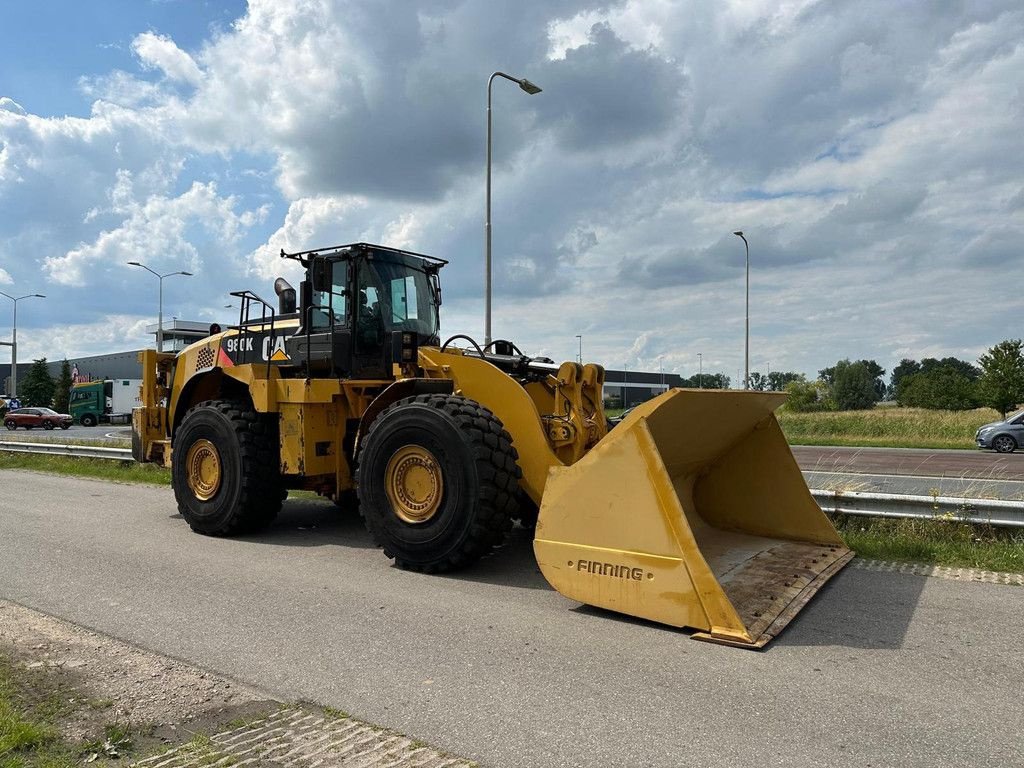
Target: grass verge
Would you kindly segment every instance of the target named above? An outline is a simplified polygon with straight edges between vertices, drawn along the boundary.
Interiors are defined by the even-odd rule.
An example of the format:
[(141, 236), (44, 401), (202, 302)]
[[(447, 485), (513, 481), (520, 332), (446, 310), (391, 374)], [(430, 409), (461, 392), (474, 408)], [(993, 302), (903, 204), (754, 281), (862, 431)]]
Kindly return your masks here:
[(96, 459), (38, 454), (29, 454), (6, 452), (0, 452), (0, 469), (29, 469), (63, 475), (94, 478), (111, 481), (163, 485), (170, 485), (170, 472), (165, 468), (151, 464), (140, 464), (102, 459)]
[(73, 712), (75, 706), (88, 707), (87, 699), (58, 674), (44, 667), (36, 669), (27, 668), (7, 654), (0, 652), (0, 768), (70, 768), (86, 762), (109, 766), (111, 760), (131, 756), (133, 729), (126, 724), (108, 723), (98, 729), (97, 737), (75, 745), (62, 738), (58, 729), (59, 721)]
[(991, 409), (977, 409), (969, 411), (944, 411), (910, 408), (888, 407), (864, 411), (801, 413), (780, 410), (777, 415), (789, 443), (803, 445), (945, 449), (975, 449), (974, 435), (979, 426), (999, 419), (999, 413)]
[(1013, 530), (969, 523), (954, 519), (879, 519), (854, 516), (837, 516), (834, 520), (838, 531), (848, 546), (862, 558), (972, 568), (1011, 573), (1024, 573), (1024, 533)]

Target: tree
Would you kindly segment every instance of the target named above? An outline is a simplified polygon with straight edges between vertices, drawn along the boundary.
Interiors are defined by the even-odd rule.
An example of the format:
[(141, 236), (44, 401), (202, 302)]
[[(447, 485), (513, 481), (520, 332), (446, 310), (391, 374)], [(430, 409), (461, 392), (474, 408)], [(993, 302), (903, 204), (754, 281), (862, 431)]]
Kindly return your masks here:
[(831, 396), (837, 410), (859, 410), (871, 408), (880, 397), (876, 385), (880, 382), (875, 370), (882, 370), (877, 365), (869, 367), (866, 361), (851, 362), (847, 360), (840, 360), (832, 370)]
[(884, 380), (885, 370), (875, 360), (860, 360), (859, 362), (865, 368), (872, 380), (872, 385), (874, 392), (874, 402), (880, 401), (885, 398), (886, 388)]
[(759, 372), (755, 371), (750, 373), (749, 382), (749, 389), (759, 391), (764, 391), (768, 389), (768, 378)]
[[(861, 371), (867, 374), (871, 381), (872, 393), (872, 403), (882, 400), (886, 392), (886, 386), (883, 379), (886, 370), (873, 360), (862, 360), (852, 363), (847, 359), (839, 361), (834, 366), (820, 370), (819, 377), (833, 392), (837, 382), (840, 368), (845, 366), (856, 365), (860, 366), (856, 376), (862, 375)], [(838, 406), (842, 410), (848, 409)]]
[(772, 391), (784, 391), (790, 382), (802, 382), (807, 380), (804, 373), (776, 371), (772, 371), (767, 375), (768, 385), (768, 389)]
[(704, 373), (702, 379), (702, 385), (704, 389), (728, 389), (731, 382), (730, 378), (725, 373), (713, 373), (715, 374)]
[(982, 372), (979, 382), (979, 393), (983, 402), (999, 411), (1004, 418), (1009, 410), (1024, 400), (1024, 356), (1021, 339), (1003, 341), (995, 345), (978, 359)]
[(828, 386), (820, 379), (814, 382), (807, 382), (802, 376), (801, 380), (795, 380), (786, 384), (785, 389), (789, 396), (786, 402), (786, 408), (793, 411), (804, 412), (830, 410), (830, 403), (828, 399)]
[(54, 404), (54, 409), (60, 413), (67, 413), (69, 408), (70, 391), (72, 384), (72, 378), (70, 365), (66, 359), (64, 359), (61, 367), (61, 371), (55, 385)]
[(953, 357), (949, 357), (939, 360), (932, 358), (927, 358), (923, 359), (920, 365), (920, 372), (925, 373), (941, 369), (948, 369), (956, 372), (970, 380), (975, 381), (979, 378), (981, 371), (969, 362)]
[(787, 384), (792, 381), (805, 381), (805, 374), (794, 372), (770, 371), (767, 375), (756, 372), (750, 373), (750, 389), (760, 391), (781, 391), (785, 390)]
[(900, 362), (893, 370), (891, 375), (889, 388), (887, 393), (889, 398), (899, 402), (901, 382), (907, 377), (921, 372), (921, 365), (915, 360), (904, 358)]
[(976, 383), (953, 367), (941, 366), (928, 371), (910, 375), (903, 378), (900, 384), (900, 395), (898, 401), (900, 405), (933, 409), (956, 410), (966, 410), (978, 407), (979, 401)]
[(55, 386), (54, 381), (48, 371), (46, 358), (34, 360), (31, 368), (20, 384), (19, 391), (23, 406), (50, 407), (53, 399)]

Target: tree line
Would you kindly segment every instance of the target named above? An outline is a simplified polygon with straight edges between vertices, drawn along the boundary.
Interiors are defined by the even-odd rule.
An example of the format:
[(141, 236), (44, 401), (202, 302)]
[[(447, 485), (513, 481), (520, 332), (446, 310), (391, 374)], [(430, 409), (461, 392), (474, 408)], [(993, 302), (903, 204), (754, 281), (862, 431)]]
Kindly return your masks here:
[(900, 406), (948, 410), (966, 410), (984, 406), (992, 407), (1004, 415), (1024, 400), (1024, 345), (1019, 338), (999, 342), (978, 358), (977, 364), (951, 357), (941, 359), (925, 358), (920, 361), (904, 358), (893, 370), (888, 384), (884, 382), (885, 370), (874, 360), (840, 360), (835, 365), (819, 370), (817, 380), (809, 382), (803, 374), (779, 373), (776, 383), (785, 377), (790, 377), (783, 387), (768, 386), (756, 388), (785, 389), (789, 394), (788, 408), (797, 411), (853, 410), (869, 409), (884, 399), (893, 400)]
[(59, 412), (64, 413), (68, 412), (72, 376), (70, 364), (66, 359), (62, 362), (60, 375), (55, 379), (49, 372), (46, 358), (35, 359), (27, 374), (17, 382), (18, 399), (23, 407), (50, 407)]

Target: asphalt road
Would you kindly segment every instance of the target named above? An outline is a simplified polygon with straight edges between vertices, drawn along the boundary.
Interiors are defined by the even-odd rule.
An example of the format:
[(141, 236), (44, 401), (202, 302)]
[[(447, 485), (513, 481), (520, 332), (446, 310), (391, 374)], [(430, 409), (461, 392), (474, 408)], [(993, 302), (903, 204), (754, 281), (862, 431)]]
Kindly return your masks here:
[(1004, 454), (980, 450), (943, 450), (848, 447), (793, 446), (792, 449), (801, 469), (823, 472), (832, 472), (941, 477), (966, 477), (997, 480), (1013, 480), (1024, 481), (1024, 452)]
[(550, 590), (534, 566), (528, 540), (522, 534), (503, 551), (461, 577), (425, 577), (396, 570), (370, 542), (357, 517), (325, 503), (289, 501), (274, 528), (260, 537), (227, 540), (198, 537), (177, 517), (170, 490), (0, 470), (0, 596), (266, 688), (278, 696), (318, 701), (495, 766), (581, 765), (942, 766), (1023, 764), (1020, 630), (1024, 589), (847, 568), (829, 583), (775, 643), (759, 653), (698, 642), (678, 631), (580, 606)]
[(793, 451), (810, 487), (820, 489), (923, 495), (937, 495), (961, 498), (993, 498), (1009, 500), (1024, 500), (1024, 453), (1000, 454), (989, 451), (967, 450), (938, 450), (793, 446)]
[(92, 427), (85, 427), (78, 424), (73, 424), (66, 430), (59, 429), (47, 430), (40, 428), (29, 430), (22, 428), (14, 430), (0, 429), (0, 440), (26, 440), (34, 442), (40, 441), (55, 442), (59, 443), (71, 439), (117, 440), (124, 441), (126, 445), (130, 445), (131, 435), (131, 426), (103, 424)]

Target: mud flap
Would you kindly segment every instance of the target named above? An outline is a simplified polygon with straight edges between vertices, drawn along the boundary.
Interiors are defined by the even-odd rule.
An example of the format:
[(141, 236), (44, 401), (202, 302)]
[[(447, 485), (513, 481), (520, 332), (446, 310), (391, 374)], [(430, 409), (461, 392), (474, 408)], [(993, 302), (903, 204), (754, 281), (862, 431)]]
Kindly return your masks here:
[(636, 409), (573, 466), (552, 468), (542, 499), (534, 548), (543, 575), (556, 590), (573, 600), (666, 624), (697, 629), (697, 638), (760, 649), (778, 634), (823, 584), (854, 556), (813, 499), (773, 412), (786, 398), (777, 393), (694, 390), (672, 390)]

